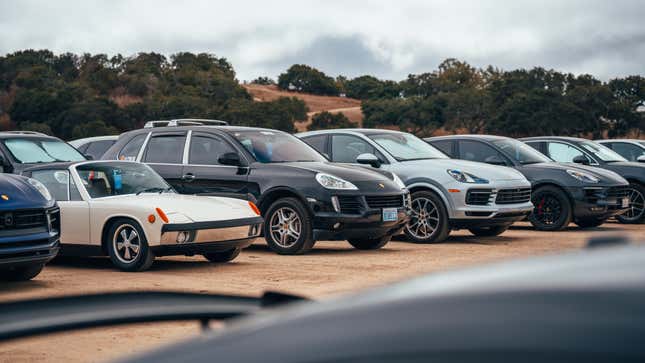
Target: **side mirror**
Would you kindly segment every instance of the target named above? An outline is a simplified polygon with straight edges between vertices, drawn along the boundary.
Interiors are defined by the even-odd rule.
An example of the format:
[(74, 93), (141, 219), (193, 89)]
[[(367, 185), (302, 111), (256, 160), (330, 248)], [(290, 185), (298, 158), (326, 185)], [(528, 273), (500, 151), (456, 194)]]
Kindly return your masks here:
[(498, 156), (489, 156), (483, 161), (486, 163), (494, 165), (506, 166), (506, 162), (501, 158)]
[(589, 165), (590, 163), (587, 157), (583, 155), (578, 155), (573, 158), (573, 162), (576, 163), (584, 165)]
[(378, 168), (381, 166), (381, 162), (377, 156), (373, 154), (369, 153), (364, 153), (357, 156), (356, 161), (357, 163), (370, 165), (373, 167)]
[(236, 166), (241, 166), (241, 161), (240, 157), (237, 153), (233, 152), (229, 152), (221, 155), (218, 159), (219, 164), (223, 165)]
[(642, 155), (638, 157), (637, 158), (636, 160), (639, 162), (641, 162), (645, 163), (645, 155)]

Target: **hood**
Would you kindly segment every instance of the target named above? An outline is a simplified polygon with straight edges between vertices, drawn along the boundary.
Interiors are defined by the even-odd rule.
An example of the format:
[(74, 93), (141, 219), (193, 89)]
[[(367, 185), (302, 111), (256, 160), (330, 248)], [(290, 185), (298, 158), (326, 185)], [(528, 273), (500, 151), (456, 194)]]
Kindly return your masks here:
[(0, 195), (4, 195), (9, 199), (0, 198), (0, 210), (15, 210), (20, 209), (43, 208), (53, 205), (53, 201), (47, 201), (40, 192), (28, 183), (26, 178), (21, 176), (10, 174), (0, 174)]
[(490, 181), (517, 180), (525, 180), (525, 178), (521, 173), (514, 169), (509, 167), (486, 164), (487, 163), (476, 162), (457, 159), (428, 159), (424, 160), (414, 160), (402, 162), (400, 165), (417, 170), (426, 170), (434, 172), (437, 168), (444, 172), (449, 169), (455, 169), (472, 174), (478, 177), (486, 179)]
[(257, 217), (250, 207), (248, 201), (239, 199), (220, 197), (213, 197), (189, 195), (185, 195), (173, 193), (146, 193), (139, 195), (131, 195), (117, 196), (93, 200), (97, 203), (107, 203), (142, 210), (146, 213), (153, 213), (156, 207), (162, 209), (169, 218), (172, 223), (182, 223), (237, 219), (244, 218)]
[(567, 163), (549, 162), (547, 163), (540, 163), (524, 165), (523, 168), (531, 170), (535, 172), (561, 170), (564, 174), (568, 170), (573, 170), (590, 174), (600, 179), (600, 183), (611, 184), (627, 184), (627, 181), (622, 177), (616, 173), (610, 170), (601, 169), (601, 168), (573, 163)]
[(627, 161), (623, 162), (614, 162), (603, 164), (602, 168), (612, 171), (626, 178), (639, 180), (641, 182), (645, 182), (645, 163), (639, 162), (632, 162)]

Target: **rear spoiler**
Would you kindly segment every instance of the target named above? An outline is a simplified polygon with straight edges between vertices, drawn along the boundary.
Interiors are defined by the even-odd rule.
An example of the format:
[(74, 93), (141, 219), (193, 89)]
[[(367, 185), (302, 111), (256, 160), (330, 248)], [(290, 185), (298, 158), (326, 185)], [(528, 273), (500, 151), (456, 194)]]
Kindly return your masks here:
[(269, 292), (259, 298), (221, 295), (210, 295), (190, 293), (156, 292), (134, 292), (132, 293), (111, 293), (28, 300), (0, 304), (0, 341), (4, 341), (24, 337), (90, 328), (135, 323), (196, 320), (200, 322), (203, 329), (207, 331), (209, 320), (225, 320), (253, 314), (267, 307), (279, 306), (298, 301), (306, 301), (306, 299), (298, 296)]

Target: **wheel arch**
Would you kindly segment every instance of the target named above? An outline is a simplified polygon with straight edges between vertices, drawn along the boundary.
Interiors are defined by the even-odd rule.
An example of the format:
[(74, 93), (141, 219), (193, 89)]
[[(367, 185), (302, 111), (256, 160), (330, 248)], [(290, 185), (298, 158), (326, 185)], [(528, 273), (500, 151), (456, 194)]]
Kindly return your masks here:
[(559, 184), (552, 181), (545, 181), (543, 182), (535, 183), (532, 187), (531, 193), (533, 194), (538, 188), (540, 188), (548, 186), (554, 187), (562, 191), (567, 197), (572, 209), (572, 213), (575, 209), (575, 202), (574, 198), (571, 194), (567, 189), (567, 188), (562, 185)]
[(437, 194), (440, 198), (444, 204), (448, 213), (449, 217), (452, 217), (454, 209), (454, 205), (445, 194), (443, 190), (439, 187), (435, 185), (430, 182), (425, 182), (422, 181), (418, 182), (414, 182), (407, 186), (407, 187), (411, 194), (412, 194), (418, 191), (431, 191)]
[(288, 187), (275, 187), (268, 190), (263, 193), (258, 201), (258, 207), (263, 215), (274, 202), (279, 199), (283, 198), (292, 197), (300, 201), (308, 212), (311, 213), (311, 211), (305, 198), (299, 193), (295, 189)]
[(144, 234), (146, 241), (150, 241), (149, 237), (144, 226), (139, 218), (137, 218), (131, 215), (112, 215), (107, 218), (103, 224), (101, 232), (101, 249), (104, 254), (108, 254), (107, 246), (108, 240), (108, 233), (110, 228), (115, 221), (119, 219), (128, 219), (133, 221), (137, 223)]

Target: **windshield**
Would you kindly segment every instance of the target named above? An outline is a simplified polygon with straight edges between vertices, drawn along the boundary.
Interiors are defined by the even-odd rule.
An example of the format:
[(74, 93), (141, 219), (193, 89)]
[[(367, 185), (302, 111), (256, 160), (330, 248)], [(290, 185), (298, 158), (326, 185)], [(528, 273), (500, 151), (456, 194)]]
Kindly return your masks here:
[(252, 130), (248, 131), (238, 131), (231, 133), (255, 158), (258, 162), (265, 163), (299, 162), (310, 161), (327, 161), (324, 157), (306, 143), (291, 135), (279, 131), (261, 130)]
[(448, 158), (445, 154), (417, 137), (413, 135), (405, 133), (386, 133), (382, 134), (368, 135), (368, 137), (382, 147), (393, 157), (399, 161), (403, 161), (440, 158), (444, 159)]
[(501, 139), (492, 142), (501, 149), (504, 154), (521, 164), (532, 164), (546, 162), (552, 162), (552, 160), (530, 146), (520, 141), (512, 139)]
[(87, 159), (74, 148), (62, 141), (50, 139), (17, 139), (8, 139), (4, 141), (5, 146), (19, 163), (38, 163), (59, 162), (82, 161)]
[(584, 141), (579, 144), (583, 147), (586, 151), (592, 154), (599, 159), (605, 162), (612, 162), (627, 161), (626, 159), (617, 153), (610, 149), (605, 146), (598, 143), (588, 141)]
[(111, 196), (143, 193), (148, 192), (152, 193), (173, 192), (172, 188), (152, 169), (148, 166), (144, 164), (125, 162), (102, 162), (79, 165), (76, 169), (84, 187), (92, 198), (99, 198)]

